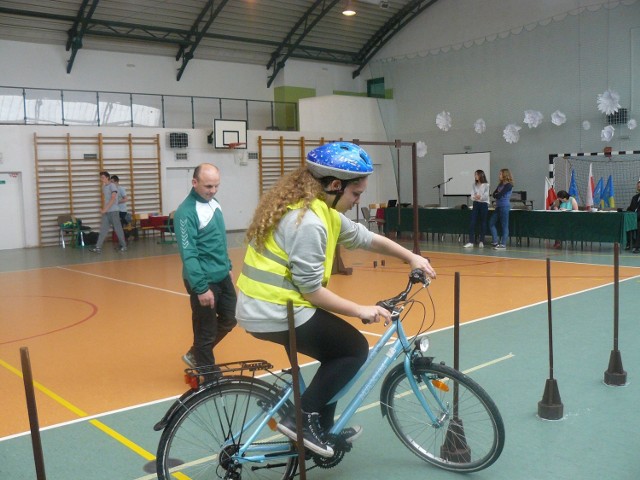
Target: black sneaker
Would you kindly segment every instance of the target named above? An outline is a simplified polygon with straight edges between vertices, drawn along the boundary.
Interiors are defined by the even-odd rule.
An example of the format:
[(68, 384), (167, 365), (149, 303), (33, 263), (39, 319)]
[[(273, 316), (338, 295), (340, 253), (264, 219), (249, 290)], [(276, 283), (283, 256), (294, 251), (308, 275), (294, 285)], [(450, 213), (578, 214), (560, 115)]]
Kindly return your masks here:
[(97, 247), (91, 247), (93, 248), (89, 248), (89, 251), (97, 254), (101, 254), (101, 248)]
[[(323, 434), (319, 421), (320, 416), (318, 412), (310, 413), (302, 412), (303, 434), (303, 442), (305, 447), (318, 455), (325, 457), (332, 457), (334, 453), (333, 449), (322, 440)], [(277, 430), (296, 442), (297, 438), (295, 416), (288, 416), (277, 425)]]
[(352, 444), (355, 440), (361, 436), (363, 429), (360, 425), (355, 425), (351, 427), (347, 427), (342, 430), (340, 434), (344, 439), (347, 443)]
[(182, 358), (183, 362), (189, 366), (190, 368), (195, 369), (197, 368), (197, 363), (196, 363), (194, 354), (193, 353), (190, 349), (187, 353), (182, 356)]

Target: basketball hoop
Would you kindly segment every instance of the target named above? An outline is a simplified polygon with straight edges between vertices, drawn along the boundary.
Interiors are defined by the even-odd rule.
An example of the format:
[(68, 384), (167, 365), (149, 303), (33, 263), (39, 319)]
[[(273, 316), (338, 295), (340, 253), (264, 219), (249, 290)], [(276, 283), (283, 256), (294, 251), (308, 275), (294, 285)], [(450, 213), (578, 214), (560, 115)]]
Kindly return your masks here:
[(228, 148), (233, 151), (235, 163), (242, 166), (246, 166), (248, 163), (247, 158), (246, 147), (246, 143), (234, 143), (228, 143)]

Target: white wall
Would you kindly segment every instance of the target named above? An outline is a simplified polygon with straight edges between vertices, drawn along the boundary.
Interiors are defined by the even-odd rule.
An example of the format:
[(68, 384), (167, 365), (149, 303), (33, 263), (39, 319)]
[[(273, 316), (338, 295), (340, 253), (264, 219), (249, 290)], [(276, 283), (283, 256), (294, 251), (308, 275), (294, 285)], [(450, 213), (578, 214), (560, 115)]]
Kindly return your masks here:
[[(150, 136), (159, 134), (161, 142), (161, 174), (164, 214), (173, 211), (190, 190), (193, 168), (203, 162), (215, 163), (221, 170), (221, 187), (217, 196), (225, 212), (225, 222), (229, 230), (241, 230), (247, 228), (259, 200), (259, 177), (257, 160), (248, 160), (247, 165), (240, 165), (232, 152), (214, 149), (206, 140), (209, 129), (179, 130), (172, 131), (187, 131), (189, 136), (188, 161), (175, 160), (175, 151), (167, 147), (167, 133), (173, 130), (148, 128), (21, 126), (0, 126), (0, 172), (11, 172), (20, 173), (23, 180), (21, 204), (14, 207), (24, 210), (24, 247), (38, 246), (37, 196), (33, 139), (34, 131), (40, 136), (94, 136), (101, 132), (104, 136)], [(384, 130), (374, 102), (370, 99), (355, 97), (330, 97), (306, 100), (301, 111), (302, 123), (307, 127), (300, 132), (249, 131), (247, 136), (248, 152), (257, 152), (257, 137), (298, 139), (302, 136), (314, 139), (359, 138), (379, 141), (384, 138)], [(396, 196), (388, 192), (388, 185), (393, 182), (382, 181), (371, 186), (371, 201), (379, 202)], [(382, 180), (390, 171), (388, 149), (374, 154)], [(355, 115), (345, 119), (343, 110), (335, 107), (336, 103)], [(321, 130), (322, 122), (318, 118), (335, 127), (330, 130)], [(309, 114), (314, 117), (309, 122), (305, 119)], [(355, 210), (349, 216), (356, 218)]]
[[(536, 208), (543, 206), (544, 178), (548, 175), (548, 154), (570, 152), (602, 152), (607, 145), (615, 151), (640, 150), (640, 128), (630, 129), (624, 124), (616, 125), (614, 138), (607, 143), (600, 140), (606, 117), (597, 109), (597, 96), (609, 88), (619, 93), (621, 106), (629, 109), (630, 117), (640, 121), (639, 99), (640, 93), (640, 1), (611, 2), (605, 7), (602, 1), (531, 2), (524, 0), (449, 0), (436, 3), (398, 35), (369, 67), (375, 75), (385, 77), (385, 86), (393, 89), (394, 102), (381, 105), (385, 127), (389, 137), (426, 141), (429, 153), (420, 162), (419, 203), (437, 203), (438, 195), (433, 186), (445, 180), (442, 154), (490, 151), (494, 186), (499, 168), (510, 168), (515, 177), (516, 189), (527, 191)], [(524, 110), (542, 111), (545, 119), (538, 128), (530, 128), (523, 122)], [(521, 126), (518, 143), (506, 143), (502, 132), (509, 123)], [(443, 111), (450, 112), (452, 127), (445, 132), (436, 127), (436, 116)], [(567, 122), (559, 127), (551, 123), (550, 118), (556, 109), (566, 114)], [(481, 135), (474, 131), (474, 122), (480, 117), (486, 122), (487, 130)], [(407, 190), (410, 179), (405, 175), (401, 180), (403, 191)], [(582, 121), (590, 121), (591, 130), (583, 130)], [(458, 198), (448, 200), (450, 206), (459, 203)], [(625, 204), (629, 199), (625, 196), (616, 199)], [(591, 8), (576, 8), (588, 4)]]
[(366, 142), (387, 142), (387, 136), (381, 117), (378, 100), (372, 98), (341, 96), (340, 95), (302, 99), (299, 103), (301, 131), (323, 131), (328, 139), (360, 140), (374, 163), (374, 174), (371, 178), (366, 192), (362, 197), (360, 203), (365, 206), (371, 203), (379, 203), (398, 198), (394, 176), (391, 152), (389, 147), (366, 145)]
[(82, 49), (78, 52), (71, 73), (66, 73), (68, 54), (62, 46), (46, 45), (0, 40), (0, 86), (107, 91), (235, 98), (273, 101), (273, 90), (266, 88), (268, 72), (262, 65), (250, 65), (208, 61), (194, 59), (190, 61), (180, 81), (176, 81), (178, 63), (171, 57), (110, 52)]

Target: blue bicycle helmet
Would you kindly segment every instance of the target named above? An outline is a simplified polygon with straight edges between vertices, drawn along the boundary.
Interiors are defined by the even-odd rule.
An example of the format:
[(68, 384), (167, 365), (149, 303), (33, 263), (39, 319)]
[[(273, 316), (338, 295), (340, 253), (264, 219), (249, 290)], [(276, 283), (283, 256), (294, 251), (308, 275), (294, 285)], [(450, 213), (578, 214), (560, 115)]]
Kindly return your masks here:
[(316, 148), (308, 153), (306, 160), (307, 166), (313, 176), (319, 179), (326, 177), (334, 177), (341, 180), (352, 180), (370, 175), (373, 171), (372, 163), (366, 151), (354, 144), (349, 142), (335, 142), (326, 144)]

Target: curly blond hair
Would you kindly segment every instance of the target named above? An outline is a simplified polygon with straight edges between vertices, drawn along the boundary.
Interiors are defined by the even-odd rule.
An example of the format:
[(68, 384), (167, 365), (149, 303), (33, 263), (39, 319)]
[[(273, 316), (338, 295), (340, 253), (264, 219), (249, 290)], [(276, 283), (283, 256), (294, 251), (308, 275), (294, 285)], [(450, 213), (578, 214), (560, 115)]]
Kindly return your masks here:
[(246, 233), (246, 242), (253, 242), (254, 247), (259, 251), (264, 249), (265, 241), (285, 214), (289, 205), (302, 201), (302, 207), (299, 212), (298, 223), (308, 209), (312, 201), (318, 198), (324, 200), (325, 196), (321, 183), (313, 177), (306, 167), (301, 167), (280, 179), (278, 183), (261, 198), (260, 203), (254, 214), (252, 221)]

